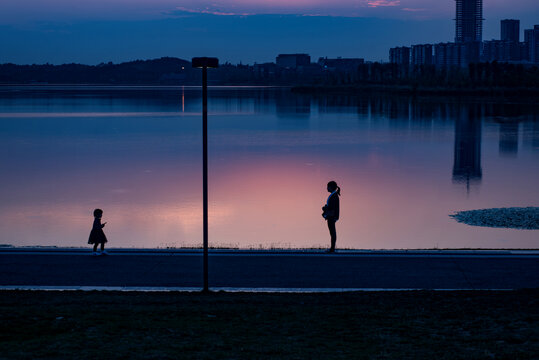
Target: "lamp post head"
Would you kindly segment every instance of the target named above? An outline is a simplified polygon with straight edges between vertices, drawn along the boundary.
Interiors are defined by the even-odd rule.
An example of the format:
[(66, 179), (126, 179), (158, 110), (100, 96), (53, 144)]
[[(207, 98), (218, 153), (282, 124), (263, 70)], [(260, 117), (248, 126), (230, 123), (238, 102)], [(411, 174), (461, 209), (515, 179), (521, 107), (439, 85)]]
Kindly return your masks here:
[(219, 65), (218, 58), (210, 57), (196, 57), (192, 58), (192, 67), (195, 68), (218, 68)]

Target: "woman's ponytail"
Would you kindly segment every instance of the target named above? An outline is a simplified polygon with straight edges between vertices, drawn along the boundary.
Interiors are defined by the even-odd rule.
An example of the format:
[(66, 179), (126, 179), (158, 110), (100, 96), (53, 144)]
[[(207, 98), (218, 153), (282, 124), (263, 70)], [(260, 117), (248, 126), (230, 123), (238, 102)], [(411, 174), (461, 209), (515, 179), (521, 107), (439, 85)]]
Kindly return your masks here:
[(340, 197), (340, 188), (335, 181), (331, 181), (326, 185), (328, 186), (328, 190), (331, 190), (331, 192), (335, 192), (335, 190)]

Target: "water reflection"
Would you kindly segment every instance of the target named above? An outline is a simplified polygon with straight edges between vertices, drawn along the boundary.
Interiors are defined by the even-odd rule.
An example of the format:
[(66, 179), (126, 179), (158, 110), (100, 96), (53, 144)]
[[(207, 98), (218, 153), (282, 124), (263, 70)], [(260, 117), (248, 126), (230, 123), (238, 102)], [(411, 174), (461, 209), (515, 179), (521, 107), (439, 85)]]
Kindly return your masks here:
[(511, 122), (507, 123), (500, 123), (499, 136), (499, 151), (501, 155), (510, 156), (516, 156), (518, 152), (518, 144), (519, 122), (515, 123)]
[(524, 122), (523, 145), (527, 148), (531, 149), (532, 151), (539, 152), (539, 115), (532, 116), (527, 116), (528, 121)]
[[(494, 101), (380, 96), (309, 96), (290, 93), (287, 89), (243, 88), (210, 88), (210, 241), (213, 246), (257, 247), (293, 247), (328, 246), (328, 234), (319, 211), (326, 198), (325, 183), (335, 179), (342, 188), (338, 247), (362, 248), (503, 247), (537, 248), (536, 232), (475, 228), (456, 223), (447, 216), (455, 210), (509, 206), (538, 206), (539, 106), (531, 104), (498, 104)], [(85, 246), (94, 207), (104, 208), (110, 246), (133, 247), (194, 246), (201, 242), (201, 157), (200, 90), (196, 88), (125, 88), (120, 90), (85, 88), (74, 90), (60, 87), (46, 90), (0, 90), (0, 150), (7, 155), (2, 159), (3, 175), (0, 179), (0, 244)], [(481, 184), (480, 191), (465, 194), (462, 185)]]
[(290, 96), (290, 94), (283, 93), (275, 99), (276, 111), (277, 116), (282, 117), (286, 119), (295, 118), (309, 118), (311, 111), (311, 98), (307, 96)]
[(480, 183), (482, 177), (481, 160), (481, 142), (482, 138), (481, 116), (480, 109), (476, 106), (464, 106), (457, 110), (455, 118), (455, 133), (454, 154), (453, 177), (453, 181), (466, 184), (468, 191), (471, 183)]

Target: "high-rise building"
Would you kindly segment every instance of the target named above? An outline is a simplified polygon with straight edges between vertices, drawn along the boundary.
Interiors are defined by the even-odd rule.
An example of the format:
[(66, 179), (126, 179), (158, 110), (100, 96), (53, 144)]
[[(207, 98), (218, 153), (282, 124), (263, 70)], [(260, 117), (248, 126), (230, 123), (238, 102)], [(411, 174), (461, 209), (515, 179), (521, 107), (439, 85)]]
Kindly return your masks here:
[(520, 48), (520, 21), (512, 19), (506, 19), (500, 21), (500, 30), (501, 36), (500, 38), (503, 43), (502, 47), (502, 51), (503, 55), (501, 61), (518, 61), (522, 59)]
[(539, 25), (535, 25), (533, 29), (526, 29), (524, 33), (524, 37), (525, 49), (527, 54), (526, 60), (535, 63), (539, 63)]
[(419, 45), (412, 45), (412, 65), (431, 65), (433, 62), (433, 48), (432, 44), (423, 44)]
[(434, 51), (435, 65), (438, 67), (462, 67), (462, 53), (465, 52), (465, 45), (456, 43), (439, 43), (434, 45)]
[(515, 54), (515, 50), (519, 54), (518, 44), (511, 41), (497, 40), (493, 40), (489, 41), (483, 41), (482, 61), (489, 62), (495, 61), (502, 62), (507, 62), (513, 60), (518, 60)]
[(531, 30), (529, 34), (530, 34), (529, 41), (529, 47), (530, 61), (534, 63), (539, 63), (539, 25), (535, 25)]
[(531, 45), (534, 33), (533, 29), (525, 29), (524, 32), (524, 49), (522, 58), (527, 61), (531, 61)]
[(506, 20), (501, 20), (500, 25), (501, 35), (500, 39), (503, 41), (510, 41), (516, 43), (520, 42), (520, 21), (512, 19), (504, 19)]
[(480, 42), (468, 42), (466, 43), (439, 43), (434, 45), (434, 62), (437, 67), (466, 67), (471, 63), (479, 62)]
[(456, 27), (455, 42), (459, 43), (462, 42), (482, 42), (482, 23), (483, 19), (482, 14), (482, 0), (456, 0)]
[(389, 52), (390, 63), (405, 65), (409, 65), (410, 63), (410, 47), (408, 47), (402, 46), (404, 47), (399, 47), (391, 48)]

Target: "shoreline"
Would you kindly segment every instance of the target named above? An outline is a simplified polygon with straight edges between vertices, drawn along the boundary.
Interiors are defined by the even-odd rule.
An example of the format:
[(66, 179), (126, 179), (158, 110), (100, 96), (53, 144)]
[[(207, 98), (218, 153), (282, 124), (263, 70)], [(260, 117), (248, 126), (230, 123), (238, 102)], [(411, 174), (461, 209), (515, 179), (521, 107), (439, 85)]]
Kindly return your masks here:
[[(236, 83), (234, 84), (209, 84), (207, 88), (220, 89), (250, 89), (290, 89), (291, 92), (300, 94), (349, 95), (357, 95), (367, 93), (397, 95), (450, 96), (462, 97), (467, 96), (490, 97), (520, 96), (533, 97), (539, 96), (539, 87), (444, 87), (386, 84), (335, 85), (291, 84), (260, 84)], [(27, 89), (46, 90), (82, 90), (86, 89), (105, 90), (162, 90), (195, 89), (202, 88), (196, 84), (169, 84), (149, 83), (145, 84), (137, 83), (114, 84), (102, 83), (0, 83), (0, 90), (17, 89), (23, 90)]]
[[(468, 256), (472, 255), (476, 256), (517, 255), (539, 255), (539, 248), (531, 248), (527, 249), (517, 248), (484, 249), (474, 248), (447, 248), (443, 249), (337, 249), (336, 254), (347, 255), (355, 255), (408, 256), (412, 255), (421, 256), (437, 255)], [(261, 255), (270, 255), (274, 254), (279, 255), (325, 255), (327, 248), (293, 248), (257, 249), (241, 248), (209, 248), (210, 252), (216, 254)], [(92, 247), (67, 247), (45, 246), (12, 246), (0, 245), (0, 253), (27, 253), (60, 254), (64, 253), (75, 254), (86, 254), (92, 251)], [(106, 247), (107, 251), (119, 254), (152, 254), (157, 255), (161, 254), (165, 255), (176, 254), (195, 254), (202, 253), (203, 247), (189, 248), (136, 248)]]
[(292, 86), (291, 92), (302, 94), (344, 95), (362, 95), (366, 93), (404, 95), (441, 96), (453, 96), (462, 97), (466, 96), (489, 97), (503, 97), (510, 96), (521, 97), (523, 96), (537, 98), (539, 95), (539, 88), (502, 88), (498, 87), (480, 88), (475, 88), (465, 87), (461, 88), (453, 87), (430, 87), (406, 85), (363, 84), (365, 85), (347, 86), (332, 86), (304, 85)]

